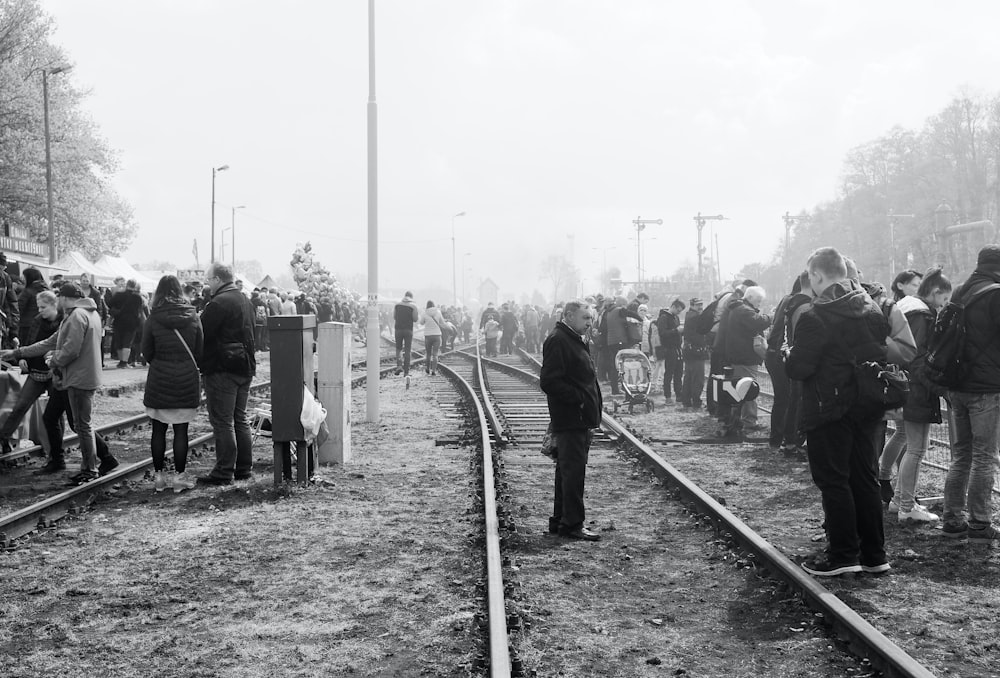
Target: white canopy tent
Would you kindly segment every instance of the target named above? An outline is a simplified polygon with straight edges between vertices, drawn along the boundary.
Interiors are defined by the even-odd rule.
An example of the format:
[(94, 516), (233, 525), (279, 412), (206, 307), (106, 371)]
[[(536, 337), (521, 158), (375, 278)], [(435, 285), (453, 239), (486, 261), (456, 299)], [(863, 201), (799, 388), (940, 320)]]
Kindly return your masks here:
[(65, 270), (64, 277), (71, 280), (78, 278), (82, 273), (86, 273), (90, 276), (92, 285), (100, 287), (109, 287), (113, 285), (113, 281), (116, 276), (115, 272), (100, 264), (91, 263), (81, 252), (69, 251), (56, 262), (56, 266)]
[(97, 265), (114, 272), (114, 277), (121, 276), (127, 280), (132, 279), (136, 280), (140, 284), (140, 289), (144, 292), (153, 293), (159, 280), (155, 280), (144, 275), (134, 268), (123, 258), (105, 254), (97, 261)]

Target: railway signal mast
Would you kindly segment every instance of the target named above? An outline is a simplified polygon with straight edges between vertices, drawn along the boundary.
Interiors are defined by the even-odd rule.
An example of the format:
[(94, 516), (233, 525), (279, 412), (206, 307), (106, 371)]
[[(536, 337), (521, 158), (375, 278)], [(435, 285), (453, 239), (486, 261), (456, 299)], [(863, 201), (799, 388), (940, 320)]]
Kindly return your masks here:
[(698, 275), (699, 282), (703, 280), (703, 256), (707, 249), (702, 245), (703, 229), (709, 220), (725, 220), (726, 218), (722, 215), (703, 216), (700, 212), (693, 218), (697, 227), (697, 253)]
[(640, 284), (642, 281), (641, 244), (640, 236), (641, 232), (645, 229), (646, 225), (662, 225), (662, 219), (644, 219), (637, 217), (633, 222), (637, 232), (636, 240), (637, 254), (637, 279)]
[(785, 263), (785, 276), (788, 283), (789, 290), (794, 282), (791, 272), (790, 241), (790, 234), (792, 227), (795, 223), (807, 220), (808, 216), (804, 214), (796, 215), (791, 215), (788, 210), (782, 217), (784, 222), (785, 232), (784, 257)]
[(915, 214), (894, 214), (891, 208), (887, 216), (889, 225), (890, 245), (890, 279), (894, 279), (896, 275), (896, 257), (895, 230), (899, 219), (904, 218), (915, 219)]

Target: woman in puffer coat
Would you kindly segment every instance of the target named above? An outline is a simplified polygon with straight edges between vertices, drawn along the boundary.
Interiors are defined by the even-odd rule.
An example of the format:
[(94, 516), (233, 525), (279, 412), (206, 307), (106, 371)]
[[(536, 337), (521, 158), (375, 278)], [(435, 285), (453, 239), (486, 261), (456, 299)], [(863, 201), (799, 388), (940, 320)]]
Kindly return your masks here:
[[(144, 404), (152, 423), (151, 451), (155, 469), (154, 486), (158, 493), (171, 484), (176, 493), (195, 487), (195, 479), (185, 472), (188, 448), (188, 425), (195, 419), (200, 401), (200, 374), (197, 364), (201, 357), (203, 345), (203, 332), (200, 320), (193, 306), (186, 299), (177, 276), (167, 275), (161, 278), (153, 297), (151, 312), (144, 326), (142, 341), (142, 352), (149, 364), (144, 399)], [(173, 426), (173, 445), (175, 472), (172, 482), (168, 482), (165, 470), (166, 433), (168, 425)]]

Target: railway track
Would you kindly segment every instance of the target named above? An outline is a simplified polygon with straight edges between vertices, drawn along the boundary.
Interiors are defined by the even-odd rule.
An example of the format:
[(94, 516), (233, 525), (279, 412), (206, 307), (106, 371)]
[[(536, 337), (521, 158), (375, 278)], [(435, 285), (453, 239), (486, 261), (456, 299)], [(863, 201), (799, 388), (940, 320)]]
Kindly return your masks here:
[[(482, 501), (485, 519), (489, 636), (490, 640), (489, 671), (491, 676), (519, 675), (521, 662), (509, 639), (519, 631), (518, 619), (504, 593), (512, 584), (504, 581), (503, 563), (512, 561), (499, 548), (516, 540), (520, 527), (503, 505), (510, 491), (504, 472), (506, 449), (538, 445), (548, 420), (543, 397), (537, 385), (538, 361), (523, 353), (518, 359), (479, 360), (465, 352), (457, 352), (444, 358), (441, 371), (451, 378), (462, 395), (455, 396), (474, 410), (471, 416), (483, 433), (481, 441)], [(789, 587), (822, 615), (839, 636), (846, 637), (852, 650), (886, 675), (926, 678), (934, 674), (881, 633), (834, 594), (803, 572), (800, 567), (631, 433), (625, 426), (605, 413), (595, 447), (617, 447), (634, 456), (659, 479), (682, 497), (686, 504), (695, 508), (734, 549), (750, 558), (758, 568)]]

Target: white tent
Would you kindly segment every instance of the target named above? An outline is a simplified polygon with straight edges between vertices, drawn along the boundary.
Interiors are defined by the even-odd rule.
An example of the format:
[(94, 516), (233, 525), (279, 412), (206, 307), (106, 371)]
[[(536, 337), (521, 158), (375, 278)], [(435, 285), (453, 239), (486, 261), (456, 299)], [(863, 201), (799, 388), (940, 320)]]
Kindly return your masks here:
[(114, 272), (114, 277), (121, 276), (127, 280), (132, 279), (136, 280), (139, 284), (141, 290), (148, 293), (152, 293), (158, 284), (158, 280), (154, 280), (144, 275), (134, 268), (123, 258), (105, 254), (97, 261), (97, 265), (105, 268)]
[(109, 287), (113, 285), (113, 281), (116, 276), (115, 272), (100, 264), (91, 263), (82, 253), (75, 251), (69, 251), (56, 262), (57, 267), (67, 270), (63, 277), (70, 280), (78, 278), (80, 274), (86, 273), (90, 276), (92, 285), (100, 287)]

